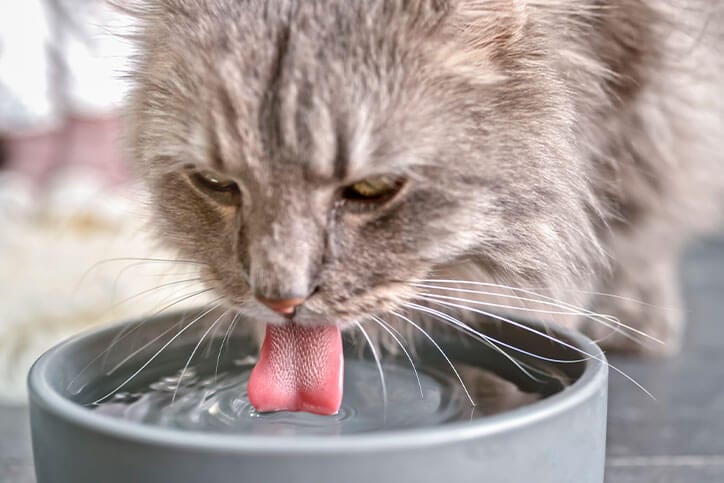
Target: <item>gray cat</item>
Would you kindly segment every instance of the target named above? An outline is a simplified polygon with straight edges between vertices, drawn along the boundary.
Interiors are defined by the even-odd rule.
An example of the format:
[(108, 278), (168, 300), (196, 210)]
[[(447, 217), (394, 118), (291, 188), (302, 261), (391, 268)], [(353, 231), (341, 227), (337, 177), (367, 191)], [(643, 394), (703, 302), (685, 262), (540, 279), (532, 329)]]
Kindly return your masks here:
[[(159, 234), (183, 256), (202, 263), (205, 279), (225, 301), (268, 323), (335, 324), (346, 327), (373, 314), (392, 322), (396, 314), (416, 315), (412, 301), (462, 319), (474, 309), (533, 310), (605, 338), (606, 347), (641, 353), (670, 353), (678, 348), (683, 323), (676, 280), (676, 265), (682, 241), (713, 224), (720, 212), (724, 149), (724, 6), (719, 1), (607, 0), (148, 0), (130, 8), (140, 20), (129, 138), (134, 159), (153, 196)], [(579, 305), (613, 316), (632, 328), (618, 330), (614, 318), (590, 317)], [(637, 330), (663, 341), (663, 345), (640, 343)], [(504, 287), (534, 287), (538, 296)]]

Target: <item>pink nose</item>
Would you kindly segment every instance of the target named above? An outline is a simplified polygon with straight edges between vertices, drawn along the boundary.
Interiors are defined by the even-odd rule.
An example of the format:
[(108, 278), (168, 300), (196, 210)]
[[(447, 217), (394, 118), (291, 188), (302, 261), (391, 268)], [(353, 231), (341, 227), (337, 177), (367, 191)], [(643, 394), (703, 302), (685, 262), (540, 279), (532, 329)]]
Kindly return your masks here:
[(283, 315), (290, 315), (294, 313), (295, 308), (303, 303), (304, 299), (300, 298), (278, 299), (269, 299), (256, 296), (257, 300), (273, 311)]

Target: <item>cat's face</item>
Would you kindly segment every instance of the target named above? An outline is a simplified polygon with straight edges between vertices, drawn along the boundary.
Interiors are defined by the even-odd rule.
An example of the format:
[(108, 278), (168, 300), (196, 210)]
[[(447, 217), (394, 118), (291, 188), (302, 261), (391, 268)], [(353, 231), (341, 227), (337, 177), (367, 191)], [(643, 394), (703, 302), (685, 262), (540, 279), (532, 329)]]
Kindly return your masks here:
[[(161, 235), (184, 256), (204, 263), (204, 276), (227, 301), (271, 322), (281, 319), (253, 299), (305, 298), (295, 317), (301, 323), (343, 323), (384, 311), (415, 295), (410, 282), (464, 260), (472, 260), (488, 273), (512, 278), (543, 281), (569, 277), (586, 266), (575, 245), (591, 234), (586, 215), (586, 178), (570, 141), (572, 127), (566, 96), (532, 44), (514, 34), (522, 28), (514, 11), (500, 13), (496, 25), (475, 24), (455, 2), (432, 2), (317, 0), (307, 2), (215, 0), (211, 1), (158, 0), (157, 8), (148, 10), (131, 116), (133, 153), (152, 193)], [(469, 22), (481, 32), (460, 31), (460, 22)], [(516, 2), (497, 1), (502, 10)]]

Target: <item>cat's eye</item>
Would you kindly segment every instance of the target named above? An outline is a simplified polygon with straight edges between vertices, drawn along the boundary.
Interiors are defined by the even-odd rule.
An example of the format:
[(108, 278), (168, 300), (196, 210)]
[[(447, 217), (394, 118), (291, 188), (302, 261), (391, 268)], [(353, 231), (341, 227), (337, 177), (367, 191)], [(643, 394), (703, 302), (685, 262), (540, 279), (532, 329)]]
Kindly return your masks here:
[(231, 179), (223, 176), (213, 171), (207, 170), (197, 170), (192, 175), (192, 176), (196, 182), (209, 190), (220, 192), (229, 192), (238, 191), (238, 185)]
[(345, 187), (341, 193), (342, 198), (349, 201), (366, 202), (374, 202), (378, 203), (386, 201), (392, 198), (404, 186), (404, 179), (398, 177), (386, 176), (381, 176), (363, 180)]
[(237, 205), (240, 201), (240, 190), (238, 184), (231, 179), (222, 175), (217, 172), (205, 169), (192, 169), (189, 173), (190, 178), (196, 187), (203, 191), (214, 198), (220, 203), (228, 205)]

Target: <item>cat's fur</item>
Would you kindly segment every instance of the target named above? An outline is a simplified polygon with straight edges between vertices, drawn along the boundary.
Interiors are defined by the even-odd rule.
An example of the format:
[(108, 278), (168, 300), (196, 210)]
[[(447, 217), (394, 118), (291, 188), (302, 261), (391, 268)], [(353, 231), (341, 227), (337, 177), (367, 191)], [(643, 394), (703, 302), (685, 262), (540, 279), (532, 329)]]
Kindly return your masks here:
[[(271, 323), (278, 318), (253, 300), (252, 293), (268, 297), (309, 297), (295, 318), (300, 323), (344, 323), (395, 308), (419, 291), (407, 282), (431, 276), (544, 287), (549, 295), (591, 305), (667, 342), (664, 352), (676, 348), (682, 325), (681, 311), (660, 311), (660, 307), (679, 306), (675, 267), (681, 242), (697, 230), (713, 224), (721, 199), (724, 121), (724, 8), (719, 1), (617, 0), (147, 0), (137, 4), (139, 53), (129, 122), (132, 154), (153, 195), (160, 232), (183, 256), (205, 263), (208, 280), (230, 303), (243, 305)], [(390, 173), (410, 179), (396, 199), (377, 210), (359, 210), (338, 198), (339, 188), (371, 176)], [(208, 166), (236, 180), (242, 192), (237, 205), (222, 201), (191, 183), (183, 165)], [(586, 300), (580, 290), (600, 291), (645, 302), (641, 304), (614, 297)], [(621, 349), (646, 350), (616, 335), (606, 341)]]

